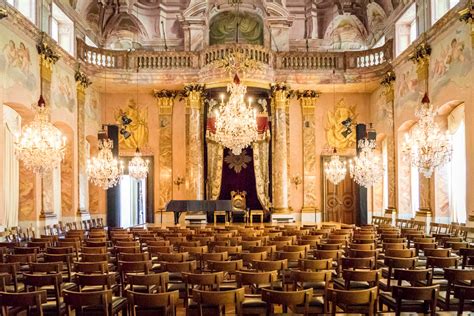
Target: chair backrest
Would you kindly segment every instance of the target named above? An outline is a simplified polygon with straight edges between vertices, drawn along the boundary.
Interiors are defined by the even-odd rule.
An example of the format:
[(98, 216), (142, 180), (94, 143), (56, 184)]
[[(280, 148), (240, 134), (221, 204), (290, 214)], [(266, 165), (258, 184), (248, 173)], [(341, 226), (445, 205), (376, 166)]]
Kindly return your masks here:
[(98, 310), (102, 309), (103, 315), (108, 316), (112, 316), (112, 291), (110, 290), (87, 292), (76, 292), (65, 290), (63, 291), (64, 297), (64, 301), (67, 307), (68, 311), (68, 315), (72, 315), (72, 306), (76, 309), (81, 309), (84, 307), (97, 306)]
[(413, 269), (409, 270), (401, 269), (395, 269), (394, 272), (394, 279), (398, 281), (398, 285), (401, 286), (403, 281), (411, 282), (409, 283), (413, 286), (417, 284), (417, 283), (421, 281), (425, 281), (427, 285), (431, 285), (432, 283), (432, 279), (433, 275), (431, 270), (429, 269)]
[(30, 271), (30, 273), (58, 273), (62, 272), (63, 267), (63, 263), (62, 262), (58, 262), (46, 263), (42, 262), (44, 263), (32, 263), (29, 265)]
[(235, 272), (241, 270), (243, 267), (243, 260), (239, 259), (241, 260), (221, 261), (207, 261), (209, 269), (212, 271)]
[(156, 254), (157, 258), (158, 261), (175, 262), (184, 262), (189, 260), (189, 253), (187, 252), (184, 252), (180, 253), (158, 253)]
[(331, 259), (300, 259), (299, 262), (299, 269), (302, 271), (314, 271), (329, 270), (333, 268), (332, 264), (333, 260)]
[(239, 289), (224, 291), (204, 291), (193, 289), (192, 295), (193, 299), (198, 305), (199, 311), (199, 315), (202, 316), (204, 311), (202, 309), (203, 305), (208, 305), (221, 306), (230, 305), (235, 306), (235, 315), (242, 315), (242, 303), (244, 299), (245, 293), (244, 287)]
[[(436, 312), (436, 308), (439, 291), (439, 285), (434, 285), (433, 286), (419, 287), (392, 286), (392, 295), (396, 302), (397, 306), (397, 310), (401, 310), (403, 308), (404, 311), (410, 312), (410, 310), (407, 310), (406, 307), (403, 307), (403, 301), (408, 300), (413, 301), (418, 300), (422, 301), (423, 306), (427, 307), (429, 306), (432, 315), (434, 316)], [(425, 309), (425, 313), (429, 312)], [(416, 309), (412, 311), (417, 311)]]
[(322, 271), (302, 271), (294, 270), (290, 272), (291, 281), (292, 280), (294, 285), (294, 289), (304, 289), (304, 283), (311, 282), (309, 283), (324, 282), (326, 290), (329, 287), (332, 276), (332, 271), (328, 270)]
[(197, 263), (194, 259), (194, 261), (176, 262), (160, 262), (162, 271), (164, 271), (180, 273), (186, 272), (191, 273), (195, 272), (197, 268)]
[(416, 256), (415, 250), (413, 249), (394, 249), (390, 248), (385, 250), (385, 256), (389, 257), (402, 258), (411, 258)]
[(273, 284), (277, 281), (278, 276), (278, 272), (276, 271), (255, 272), (239, 271), (236, 276), (238, 288), (242, 287), (246, 285), (251, 285), (250, 289), (253, 293), (253, 291), (258, 291), (260, 285), (270, 286), (271, 290), (273, 288)]
[(127, 299), (131, 312), (131, 316), (137, 316), (137, 307), (142, 308), (147, 311), (151, 311), (155, 309), (163, 309), (165, 312), (156, 312), (157, 315), (167, 315), (169, 310), (174, 313), (174, 311), (179, 299), (179, 292), (178, 290), (170, 292), (156, 293), (151, 294), (149, 293), (142, 293), (136, 292), (129, 290), (131, 291), (127, 291)]
[(162, 292), (166, 292), (169, 281), (169, 272), (161, 272), (163, 273), (149, 274), (127, 274), (128, 283), (130, 284), (130, 290), (133, 291), (135, 286), (146, 286), (148, 294), (153, 292), (151, 291)]
[(59, 316), (61, 308), (60, 302), (60, 298), (62, 294), (62, 281), (63, 281), (61, 273), (56, 273), (54, 274), (24, 274), (23, 282), (26, 288), (33, 287), (35, 291), (40, 291), (43, 287), (48, 286), (52, 286), (56, 303), (56, 311)]
[(433, 257), (447, 257), (451, 256), (451, 249), (449, 248), (434, 248), (428, 249), (428, 248), (423, 250), (425, 256), (428, 257), (428, 256)]
[(373, 257), (369, 257), (367, 258), (343, 258), (341, 259), (341, 263), (342, 269), (375, 269), (376, 264), (377, 260)]
[(102, 286), (102, 290), (111, 289), (115, 283), (116, 285), (115, 274), (111, 273), (103, 274), (90, 274), (76, 273), (76, 283), (79, 287), (79, 291), (81, 291), (83, 287), (88, 286)]
[(149, 253), (119, 253), (118, 256), (118, 260), (123, 261), (145, 261), (150, 260)]
[(288, 262), (287, 258), (282, 260), (264, 261), (254, 261), (254, 266), (257, 271), (283, 271), (287, 269), (288, 269)]
[(12, 293), (0, 292), (0, 306), (2, 310), (2, 315), (8, 315), (8, 307), (20, 307), (25, 309), (30, 310), (34, 308), (38, 315), (43, 316), (43, 311), (42, 304), (47, 303), (47, 294), (45, 290), (39, 290), (41, 291), (36, 291), (21, 293)]
[(79, 273), (101, 273), (101, 274), (110, 272), (109, 271), (108, 266), (108, 262), (104, 261), (99, 261), (101, 262), (77, 262), (74, 264), (75, 268), (75, 271)]
[(367, 282), (370, 287), (374, 287), (378, 286), (378, 283), (381, 278), (381, 270), (343, 270), (342, 275), (345, 282), (345, 289), (347, 290), (351, 289), (351, 281), (360, 282)]
[(459, 300), (458, 307), (458, 315), (462, 315), (464, 311), (464, 304), (465, 300), (474, 300), (474, 287), (470, 286), (460, 285), (456, 285), (454, 288), (454, 297), (458, 299)]
[(426, 267), (428, 268), (432, 268), (434, 271), (434, 268), (457, 268), (458, 262), (459, 257), (427, 257), (426, 263)]
[(311, 300), (313, 293), (313, 288), (308, 289), (299, 291), (278, 291), (267, 289), (262, 289), (262, 300), (267, 303), (268, 314), (273, 314), (273, 306), (276, 305), (290, 306), (303, 305), (304, 307), (304, 313), (307, 314), (309, 310), (309, 304)]
[(335, 315), (336, 313), (336, 307), (340, 305), (348, 307), (344, 311), (345, 313), (360, 312), (360, 310), (354, 312), (351, 308), (351, 306), (356, 306), (360, 308), (361, 305), (366, 305), (367, 307), (366, 311), (368, 315), (374, 315), (375, 311), (375, 304), (377, 299), (378, 291), (378, 287), (373, 287), (368, 289), (362, 290), (348, 290), (328, 289), (327, 300), (332, 302), (332, 314)]

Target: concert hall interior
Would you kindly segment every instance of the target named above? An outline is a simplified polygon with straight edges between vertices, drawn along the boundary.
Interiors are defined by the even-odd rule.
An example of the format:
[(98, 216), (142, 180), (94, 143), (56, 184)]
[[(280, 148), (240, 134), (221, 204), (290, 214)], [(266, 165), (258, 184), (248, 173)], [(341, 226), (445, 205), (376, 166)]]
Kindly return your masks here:
[(119, 314), (143, 315), (294, 314), (352, 313), (397, 315), (401, 312), (462, 314), (474, 311), (474, 3), (469, 0), (0, 0), (0, 175), (0, 307), (12, 313), (26, 309), (36, 314), (68, 315)]

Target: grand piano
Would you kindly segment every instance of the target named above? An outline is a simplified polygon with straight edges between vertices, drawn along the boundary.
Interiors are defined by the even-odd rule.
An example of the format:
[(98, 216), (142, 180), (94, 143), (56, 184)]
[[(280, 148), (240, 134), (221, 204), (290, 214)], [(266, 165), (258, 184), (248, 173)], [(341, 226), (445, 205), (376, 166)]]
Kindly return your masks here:
[(231, 200), (172, 200), (166, 204), (165, 209), (166, 212), (174, 212), (174, 219), (175, 225), (179, 223), (179, 219), (182, 212), (206, 212), (207, 214), (212, 213), (215, 211), (222, 211), (231, 212), (233, 211), (232, 202)]

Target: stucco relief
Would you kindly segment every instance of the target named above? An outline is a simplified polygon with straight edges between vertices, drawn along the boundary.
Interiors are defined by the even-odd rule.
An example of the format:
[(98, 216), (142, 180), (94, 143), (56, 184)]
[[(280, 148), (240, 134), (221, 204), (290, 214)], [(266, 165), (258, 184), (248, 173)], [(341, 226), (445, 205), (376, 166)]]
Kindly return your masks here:
[(26, 221), (36, 220), (35, 215), (35, 178), (34, 174), (30, 171), (26, 169), (20, 160), (20, 166), (19, 171), (20, 175), (19, 179), (19, 222)]
[(73, 162), (74, 159), (73, 154), (73, 146), (70, 140), (66, 148), (65, 156), (61, 165), (61, 204), (62, 216), (74, 216), (74, 210), (72, 209), (74, 184), (70, 179), (74, 179)]
[(286, 209), (288, 206), (288, 166), (287, 162), (288, 152), (287, 147), (286, 108), (276, 107), (275, 110), (273, 128), (274, 126), (273, 136), (274, 145), (273, 148), (273, 206), (277, 209)]
[(204, 168), (203, 159), (202, 119), (201, 111), (202, 110), (190, 107), (186, 116), (187, 124), (186, 142), (187, 146), (187, 158), (186, 169), (187, 175), (186, 180), (188, 196), (189, 199), (202, 199), (204, 192), (203, 188), (204, 182), (204, 177), (203, 172)]
[[(171, 114), (160, 114), (159, 145), (159, 168), (160, 172), (159, 181), (159, 187), (160, 191), (159, 198), (159, 207), (161, 208), (165, 206), (172, 198), (173, 183), (172, 174), (172, 133)], [(166, 102), (161, 100), (158, 102)], [(172, 100), (169, 102), (173, 102)]]
[(304, 175), (303, 184), (304, 188), (303, 205), (305, 207), (315, 207), (317, 202), (316, 178), (317, 170), (317, 166), (315, 128), (315, 122), (314, 107), (308, 111), (303, 110), (303, 112), (313, 112), (312, 114), (304, 113), (303, 118), (303, 159), (304, 167), (303, 165)]

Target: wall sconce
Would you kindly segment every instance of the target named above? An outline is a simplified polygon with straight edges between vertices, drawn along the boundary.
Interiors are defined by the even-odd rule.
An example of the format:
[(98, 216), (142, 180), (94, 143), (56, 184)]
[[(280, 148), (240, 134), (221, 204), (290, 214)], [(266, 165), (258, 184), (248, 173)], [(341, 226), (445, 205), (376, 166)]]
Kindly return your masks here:
[(295, 175), (297, 176), (293, 176), (290, 180), (291, 183), (295, 184), (297, 190), (298, 188), (298, 186), (303, 183), (301, 176), (299, 175)]
[(178, 186), (178, 190), (180, 189), (180, 185), (184, 183), (185, 181), (184, 177), (178, 176), (177, 177), (173, 182), (174, 184)]

